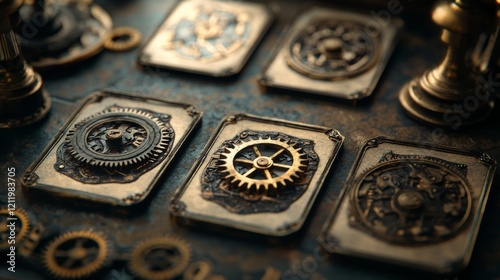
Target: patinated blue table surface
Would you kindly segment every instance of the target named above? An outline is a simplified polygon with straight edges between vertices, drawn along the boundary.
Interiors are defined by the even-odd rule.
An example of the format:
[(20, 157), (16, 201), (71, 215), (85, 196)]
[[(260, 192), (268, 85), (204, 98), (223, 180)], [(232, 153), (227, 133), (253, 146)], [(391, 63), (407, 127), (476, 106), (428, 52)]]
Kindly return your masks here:
[[(21, 174), (40, 153), (75, 109), (79, 101), (94, 91), (105, 88), (193, 104), (205, 112), (201, 124), (145, 202), (127, 211), (76, 203), (72, 201), (31, 195), (19, 185), (17, 191), (17, 206), (25, 209), (47, 228), (42, 245), (62, 231), (70, 229), (93, 228), (108, 234), (118, 248), (125, 251), (142, 239), (155, 235), (169, 234), (181, 236), (190, 243), (197, 258), (209, 260), (214, 266), (214, 272), (229, 279), (261, 279), (267, 268), (272, 267), (284, 273), (284, 279), (423, 279), (422, 275), (389, 266), (337, 257), (318, 262), (317, 268), (304, 270), (304, 260), (311, 257), (318, 246), (317, 237), (339, 195), (358, 150), (366, 139), (381, 135), (458, 148), (486, 151), (493, 159), (500, 160), (499, 110), (486, 122), (469, 128), (445, 131), (443, 137), (435, 137), (434, 128), (418, 123), (407, 117), (398, 102), (398, 90), (408, 81), (439, 62), (445, 50), (439, 39), (439, 30), (431, 23), (429, 5), (420, 6), (414, 1), (400, 1), (404, 9), (399, 15), (404, 19), (406, 27), (373, 95), (369, 98), (355, 103), (303, 94), (271, 91), (264, 93), (257, 86), (256, 77), (281, 39), (284, 31), (302, 3), (294, 0), (277, 2), (283, 7), (276, 21), (240, 74), (227, 80), (177, 72), (143, 68), (136, 64), (137, 51), (116, 53), (105, 51), (91, 59), (68, 69), (42, 74), (46, 89), (52, 97), (53, 107), (49, 116), (42, 122), (29, 128), (0, 132), (0, 182), (6, 182), (7, 167), (14, 166), (18, 171), (18, 182)], [(344, 145), (302, 230), (291, 237), (283, 240), (261, 236), (252, 236), (202, 228), (191, 228), (178, 225), (171, 220), (167, 207), (169, 201), (195, 161), (216, 126), (224, 116), (236, 112), (242, 112), (337, 128), (346, 138)], [(497, 172), (469, 268), (455, 279), (500, 279), (500, 205), (499, 176)], [(146, 40), (163, 20), (174, 3), (166, 0), (100, 0), (96, 2), (109, 12), (116, 26), (133, 26), (142, 32)], [(3, 261), (0, 279), (44, 279), (39, 275), (43, 268), (40, 261), (32, 260), (24, 264), (19, 261), (16, 274), (7, 273)], [(106, 279), (117, 279), (118, 272), (128, 273), (125, 262), (118, 261), (97, 276)], [(383, 5), (362, 8), (376, 12), (388, 8)], [(0, 204), (6, 204), (6, 188), (0, 190)]]

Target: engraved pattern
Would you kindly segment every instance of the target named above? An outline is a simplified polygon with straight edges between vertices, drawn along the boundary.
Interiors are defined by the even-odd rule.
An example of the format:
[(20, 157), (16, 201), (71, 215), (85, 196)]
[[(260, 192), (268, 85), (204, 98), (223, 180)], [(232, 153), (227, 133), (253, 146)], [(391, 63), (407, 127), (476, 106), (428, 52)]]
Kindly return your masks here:
[(221, 5), (208, 4), (210, 5), (200, 5), (185, 18), (182, 19), (177, 23), (169, 27), (165, 32), (167, 41), (164, 45), (164, 49), (174, 51), (181, 58), (203, 62), (211, 62), (220, 60), (242, 47), (248, 39), (250, 32), (250, 15), (247, 13), (234, 11)]
[(429, 242), (438, 241), (449, 237), (458, 232), (468, 218), (471, 206), (471, 197), (466, 176), (466, 166), (431, 157), (397, 155), (391, 152), (385, 155), (378, 164), (361, 174), (355, 181), (353, 190), (351, 194), (351, 221), (352, 225), (365, 229), (375, 236), (388, 241), (409, 244), (420, 242)]
[(359, 75), (372, 67), (377, 60), (379, 47), (378, 38), (372, 37), (368, 35), (364, 32), (364, 26), (358, 23), (330, 20), (332, 21), (322, 21), (311, 24), (305, 27), (292, 41), (285, 56), (288, 66), (302, 74), (315, 79), (325, 79), (330, 80), (343, 79)]

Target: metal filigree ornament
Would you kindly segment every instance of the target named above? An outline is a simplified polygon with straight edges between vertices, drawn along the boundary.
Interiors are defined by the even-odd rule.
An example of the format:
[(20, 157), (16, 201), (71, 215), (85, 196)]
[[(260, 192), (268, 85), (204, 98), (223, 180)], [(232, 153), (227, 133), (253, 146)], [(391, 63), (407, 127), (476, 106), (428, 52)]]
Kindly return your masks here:
[(359, 75), (372, 67), (378, 59), (379, 41), (377, 37), (370, 36), (365, 32), (364, 25), (353, 22), (331, 20), (327, 21), (315, 22), (305, 27), (292, 41), (285, 55), (286, 62), (289, 67), (302, 74), (314, 79), (321, 79), (330, 80), (343, 79)]
[(132, 108), (125, 108), (117, 106), (111, 106), (105, 110), (89, 117), (78, 123), (67, 134), (64, 142), (58, 149), (57, 161), (54, 166), (57, 171), (81, 182), (88, 183), (130, 182), (135, 180), (144, 173), (158, 165), (167, 155), (174, 137), (174, 132), (169, 123), (171, 116), (164, 114), (158, 114), (152, 111)]
[(248, 130), (240, 133), (237, 137), (225, 142), (214, 157), (214, 164), (205, 170), (202, 180), (204, 198), (219, 203), (231, 211), (241, 213), (268, 212), (278, 212), (287, 209), (291, 203), (300, 197), (307, 188), (307, 184), (317, 168), (318, 158), (313, 149), (315, 143), (311, 140), (301, 139), (280, 133), (252, 131)]
[(356, 180), (351, 195), (352, 221), (355, 226), (360, 226), (379, 238), (392, 242), (408, 244), (439, 241), (447, 238), (458, 232), (468, 219), (471, 208), (471, 197), (468, 183), (466, 179), (466, 166), (456, 164), (432, 157), (403, 156), (387, 153), (381, 162), (361, 174)]
[(231, 53), (241, 48), (248, 39), (250, 32), (250, 17), (248, 13), (242, 12), (238, 13), (214, 4), (201, 4), (192, 12), (178, 22), (167, 29), (166, 34), (167, 41), (164, 45), (165, 50), (174, 51), (180, 58), (205, 62), (213, 62), (225, 58)]

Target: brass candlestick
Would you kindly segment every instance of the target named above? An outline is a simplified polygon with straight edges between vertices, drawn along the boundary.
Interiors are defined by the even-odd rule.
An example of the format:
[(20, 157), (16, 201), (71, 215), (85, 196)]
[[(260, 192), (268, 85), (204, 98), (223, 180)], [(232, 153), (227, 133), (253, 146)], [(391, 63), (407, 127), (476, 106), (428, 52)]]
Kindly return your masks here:
[(483, 84), (479, 82), (472, 69), (468, 53), (476, 41), (479, 32), (487, 23), (488, 16), (481, 12), (473, 1), (457, 0), (437, 3), (433, 11), (432, 18), (435, 23), (443, 28), (441, 39), (448, 47), (445, 57), (439, 66), (426, 72), (422, 77), (415, 78), (401, 89), (399, 99), (402, 106), (411, 116), (428, 123), (440, 126), (448, 126), (456, 129), (463, 125), (468, 125), (482, 121), (489, 115), (494, 105), (491, 95)]
[(0, 128), (10, 128), (24, 126), (35, 122), (43, 118), (48, 112), (51, 105), (51, 101), (48, 95), (43, 89), (43, 82), (40, 76), (28, 65), (23, 57), (14, 32), (13, 30), (19, 22), (19, 8), (23, 5), (23, 0), (0, 0)]

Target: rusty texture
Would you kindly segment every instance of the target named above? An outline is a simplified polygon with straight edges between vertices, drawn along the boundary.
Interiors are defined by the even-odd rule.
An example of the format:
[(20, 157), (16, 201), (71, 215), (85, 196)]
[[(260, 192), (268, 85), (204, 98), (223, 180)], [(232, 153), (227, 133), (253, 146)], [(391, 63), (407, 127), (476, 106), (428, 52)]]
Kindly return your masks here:
[[(25, 190), (18, 184), (16, 194), (16, 205), (27, 210), (33, 223), (42, 223), (46, 229), (40, 246), (45, 246), (50, 239), (67, 230), (93, 228), (107, 234), (115, 245), (118, 259), (123, 259), (124, 253), (145, 238), (167, 234), (180, 236), (189, 242), (196, 258), (208, 261), (213, 265), (213, 273), (224, 276), (228, 279), (257, 279), (281, 271), (284, 279), (422, 279), (421, 274), (367, 262), (346, 261), (342, 258), (325, 258), (325, 252), (319, 250), (317, 239), (331, 209), (335, 204), (359, 149), (365, 140), (381, 135), (462, 149), (486, 151), (493, 159), (500, 160), (499, 110), (495, 109), (487, 121), (469, 128), (439, 129), (421, 124), (409, 118), (398, 103), (398, 91), (409, 80), (422, 74), (427, 69), (438, 64), (446, 50), (439, 39), (439, 30), (430, 20), (430, 6), (419, 7), (419, 1), (400, 1), (402, 9), (398, 15), (405, 21), (405, 30), (372, 96), (356, 103), (284, 91), (272, 90), (262, 93), (254, 80), (282, 39), (281, 35), (305, 1), (282, 1), (278, 18), (238, 76), (222, 79), (137, 66), (135, 52), (104, 52), (84, 62), (63, 70), (42, 73), (45, 89), (52, 95), (53, 109), (45, 120), (28, 128), (0, 131), (0, 202), (3, 207), (7, 204), (6, 185), (7, 167), (16, 167), (16, 179), (19, 184), (23, 172), (31, 164), (77, 107), (77, 102), (97, 89), (107, 88), (192, 104), (204, 112), (202, 124), (178, 154), (171, 167), (144, 202), (131, 208), (113, 208), (67, 199), (59, 199)], [(346, 137), (343, 147), (301, 231), (286, 240), (244, 234), (230, 231), (216, 231), (206, 226), (200, 228), (181, 226), (171, 220), (167, 206), (175, 191), (181, 184), (220, 120), (225, 115), (241, 112), (336, 128)], [(495, 279), (500, 277), (500, 227), (497, 214), (500, 210), (499, 173), (498, 169), (469, 267), (457, 279)], [(97, 3), (110, 13), (116, 26), (131, 26), (141, 31), (146, 39), (151, 36), (173, 5), (173, 1), (155, 0), (98, 0)], [(0, 278), (17, 277), (12, 279), (42, 279), (43, 266), (32, 260), (22, 262), (18, 257), (17, 274), (8, 274), (5, 261), (1, 263)], [(115, 275), (123, 272), (130, 274), (124, 261), (116, 261), (93, 279), (119, 279)], [(361, 6), (377, 20), (384, 21), (382, 14), (392, 16), (386, 3), (380, 0), (376, 6)], [(442, 276), (437, 279), (456, 279)], [(34, 254), (41, 254), (38, 248)]]

